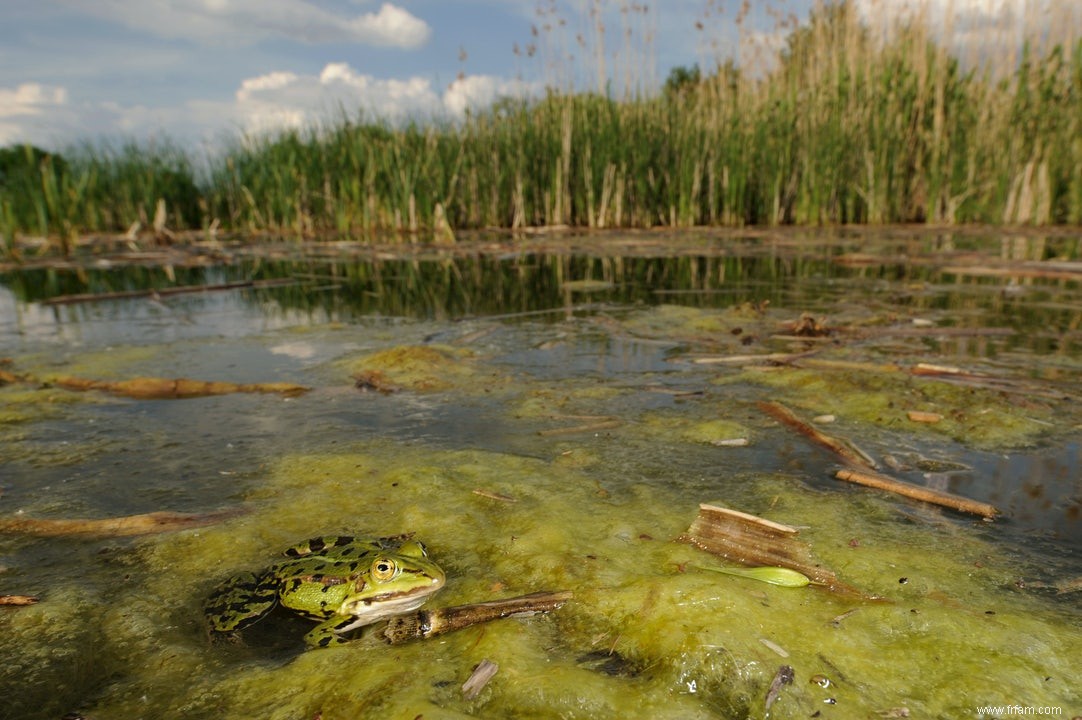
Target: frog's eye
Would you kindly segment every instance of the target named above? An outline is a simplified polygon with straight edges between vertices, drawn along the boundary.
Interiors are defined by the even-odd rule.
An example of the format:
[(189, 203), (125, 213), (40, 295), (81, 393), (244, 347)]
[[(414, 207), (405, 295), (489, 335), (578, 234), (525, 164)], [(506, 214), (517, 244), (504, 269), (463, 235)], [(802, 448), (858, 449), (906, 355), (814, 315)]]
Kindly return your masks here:
[(393, 560), (387, 559), (378, 559), (373, 563), (372, 570), (373, 579), (379, 582), (385, 582), (391, 580), (397, 575), (398, 571), (397, 565)]

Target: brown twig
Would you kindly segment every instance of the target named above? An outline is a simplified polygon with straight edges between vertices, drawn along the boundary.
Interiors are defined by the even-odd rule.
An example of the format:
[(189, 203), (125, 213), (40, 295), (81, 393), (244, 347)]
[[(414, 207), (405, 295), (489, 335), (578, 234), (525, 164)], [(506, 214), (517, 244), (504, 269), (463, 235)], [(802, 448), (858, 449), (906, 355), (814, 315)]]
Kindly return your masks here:
[(909, 498), (931, 503), (963, 512), (979, 515), (989, 519), (996, 517), (999, 513), (998, 509), (989, 504), (973, 500), (949, 493), (907, 483), (878, 473), (848, 469), (838, 470), (834, 477), (838, 479), (891, 492)]
[(843, 441), (825, 434), (796, 417), (789, 409), (776, 402), (759, 402), (759, 406), (764, 412), (808, 437), (818, 444), (834, 452), (850, 467), (839, 471), (835, 475), (837, 479), (848, 481), (965, 512), (981, 515), (987, 518), (994, 518), (1000, 512), (992, 505), (894, 479), (877, 471), (866, 456)]
[(72, 377), (53, 378), (52, 383), (67, 390), (80, 391), (95, 390), (138, 399), (184, 399), (236, 393), (276, 393), (289, 397), (297, 396), (308, 392), (310, 388), (290, 383), (268, 383), (240, 384), (228, 382), (194, 380), (186, 378), (154, 378), (142, 377), (116, 381), (106, 381)]
[(84, 536), (115, 537), (143, 535), (206, 526), (242, 514), (241, 510), (230, 509), (221, 511), (195, 514), (162, 511), (143, 514), (101, 519), (40, 519), (21, 517), (0, 518), (0, 533), (12, 533), (42, 537), (63, 536)]
[(551, 429), (539, 431), (538, 435), (547, 437), (552, 436), (576, 434), (592, 432), (603, 430), (613, 429), (621, 426), (622, 422), (618, 420), (606, 420), (582, 425)]
[(44, 305), (72, 304), (105, 300), (126, 299), (149, 297), (163, 297), (172, 295), (189, 294), (216, 291), (225, 291), (237, 289), (258, 289), (295, 284), (299, 281), (290, 278), (233, 282), (211, 285), (195, 285), (139, 290), (121, 291), (102, 293), (81, 293), (56, 296), (43, 301)]
[(510, 617), (524, 617), (558, 609), (574, 596), (570, 591), (540, 592), (501, 600), (429, 610), (423, 610), (390, 619), (387, 626), (379, 633), (388, 644), (399, 644), (410, 640), (432, 637), (484, 622)]
[(758, 408), (780, 422), (801, 433), (817, 444), (835, 453), (848, 464), (858, 467), (874, 470), (874, 466), (864, 454), (857, 451), (844, 441), (826, 434), (800, 419), (785, 406), (776, 402), (758, 402)]

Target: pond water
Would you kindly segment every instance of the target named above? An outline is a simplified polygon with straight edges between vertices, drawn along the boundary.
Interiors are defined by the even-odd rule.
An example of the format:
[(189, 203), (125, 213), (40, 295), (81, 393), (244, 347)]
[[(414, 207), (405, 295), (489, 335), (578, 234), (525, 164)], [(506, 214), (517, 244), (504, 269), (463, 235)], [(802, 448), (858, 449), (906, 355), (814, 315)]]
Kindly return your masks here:
[[(0, 559), (0, 595), (36, 595), (36, 605), (0, 608), (0, 717), (54, 718), (73, 711), (92, 718), (619, 717), (979, 717), (981, 706), (1059, 707), (1066, 718), (1082, 713), (1076, 661), (1082, 653), (1082, 491), (1080, 447), (1082, 373), (1082, 238), (840, 233), (721, 236), (700, 232), (505, 242), (497, 238), (445, 249), (372, 250), (356, 246), (265, 245), (196, 254), (183, 266), (91, 256), (83, 263), (0, 274), (0, 367), (12, 381), (0, 387)], [(423, 541), (448, 578), (428, 609), (545, 591), (573, 591), (574, 598), (552, 613), (501, 620), (402, 645), (386, 646), (371, 631), (344, 646), (306, 652), (300, 638), (314, 623), (277, 614), (243, 632), (239, 642), (208, 641), (201, 608), (209, 592), (232, 574), (265, 567), (306, 537), (343, 534), (387, 536), (408, 532)], [(732, 564), (681, 541), (704, 502), (794, 526), (814, 559), (878, 602), (836, 595), (821, 587), (785, 588), (707, 571)], [(763, 402), (779, 402), (822, 431), (855, 444), (895, 478), (992, 504), (1002, 513), (994, 522), (837, 481), (841, 458), (763, 412)], [(236, 392), (184, 399), (150, 399), (62, 388), (67, 378), (120, 382), (141, 377), (304, 385), (305, 394)], [(23, 520), (101, 519), (155, 512), (226, 513), (204, 526), (130, 537), (29, 529)], [(461, 686), (483, 658), (500, 668), (476, 697), (465, 698)], [(782, 665), (794, 670), (767, 710), (765, 697)], [(113, 293), (99, 301), (56, 302), (73, 293)], [(218, 291), (170, 294), (167, 288), (219, 285)]]

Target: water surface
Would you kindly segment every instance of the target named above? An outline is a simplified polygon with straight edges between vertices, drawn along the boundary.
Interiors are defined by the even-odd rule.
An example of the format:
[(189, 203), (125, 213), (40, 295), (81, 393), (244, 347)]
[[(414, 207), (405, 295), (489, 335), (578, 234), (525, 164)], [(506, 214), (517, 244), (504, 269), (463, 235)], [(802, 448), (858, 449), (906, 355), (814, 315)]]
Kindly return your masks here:
[[(721, 237), (690, 233), (475, 245), (395, 254), (342, 245), (302, 253), (295, 244), (234, 251), (193, 267), (104, 267), (99, 257), (74, 268), (29, 269), (0, 277), (0, 356), (30, 381), (0, 387), (0, 512), (31, 518), (100, 518), (159, 511), (243, 510), (245, 514), (209, 527), (132, 539), (0, 536), (0, 593), (39, 595), (41, 603), (0, 613), (7, 664), (0, 676), (6, 716), (179, 717), (464, 717), (759, 717), (776, 668), (790, 664), (797, 678), (770, 710), (771, 717), (850, 716), (908, 710), (915, 716), (975, 716), (978, 705), (1062, 706), (1068, 717), (1082, 708), (1071, 666), (1082, 646), (1075, 582), (1082, 572), (1079, 460), (1082, 294), (1076, 264), (1080, 239), (910, 235)], [(413, 530), (448, 572), (448, 586), (430, 605), (449, 605), (542, 590), (572, 589), (576, 600), (550, 616), (500, 622), (393, 649), (364, 638), (342, 649), (302, 653), (297, 642), (307, 623), (275, 617), (240, 645), (208, 643), (199, 617), (203, 596), (229, 574), (262, 566), (295, 541), (329, 532), (392, 534)], [(717, 503), (799, 527), (814, 555), (846, 581), (891, 603), (852, 603), (819, 589), (787, 590), (696, 569), (723, 561), (678, 542), (703, 502)], [(805, 418), (834, 415), (823, 430), (847, 438), (902, 479), (994, 504), (1004, 515), (994, 523), (836, 482), (837, 458), (762, 414), (759, 401), (780, 400)], [(183, 400), (140, 400), (50, 387), (59, 376), (112, 380), (185, 377), (243, 383), (292, 382), (313, 388), (301, 397), (238, 393)], [(113, 293), (255, 280), (249, 288), (49, 304), (69, 293)], [(458, 688), (482, 657), (501, 667), (478, 698), (466, 701)], [(921, 362), (963, 370), (968, 383), (910, 374)], [(944, 419), (933, 425), (908, 421), (907, 410), (937, 411)], [(355, 387), (376, 370), (395, 393)], [(833, 679), (828, 689), (808, 681), (816, 674)]]

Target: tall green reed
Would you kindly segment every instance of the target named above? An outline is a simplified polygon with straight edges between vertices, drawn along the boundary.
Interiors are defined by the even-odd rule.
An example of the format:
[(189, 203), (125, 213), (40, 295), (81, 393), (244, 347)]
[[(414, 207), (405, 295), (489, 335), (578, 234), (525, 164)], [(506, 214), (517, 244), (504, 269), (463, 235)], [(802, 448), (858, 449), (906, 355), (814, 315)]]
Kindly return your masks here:
[[(911, 14), (885, 31), (870, 28), (851, 2), (818, 4), (806, 23), (788, 27), (785, 43), (765, 67), (741, 66), (729, 58), (702, 72), (676, 69), (662, 92), (642, 92), (626, 68), (609, 68), (624, 79), (623, 91), (575, 92), (567, 86), (533, 99), (505, 99), (454, 122), (434, 119), (398, 124), (343, 113), (318, 126), (234, 140), (198, 182), (190, 157), (170, 145), (82, 145), (58, 156), (26, 156), (21, 171), (0, 182), (0, 230), (9, 248), (18, 232), (70, 239), (75, 232), (127, 229), (136, 220), (146, 225), (164, 199), (171, 228), (206, 228), (215, 218), (227, 229), (245, 232), (268, 231), (293, 235), (397, 233), (402, 238), (421, 237), (444, 217), (455, 228), (550, 226), (621, 227), (925, 222), (943, 224), (974, 222), (1044, 224), (1082, 221), (1082, 41), (1068, 37), (1058, 44), (1032, 42), (1017, 58), (998, 63), (962, 62), (928, 15)], [(551, 61), (557, 40), (542, 37)], [(604, 53), (587, 53), (601, 70)]]

